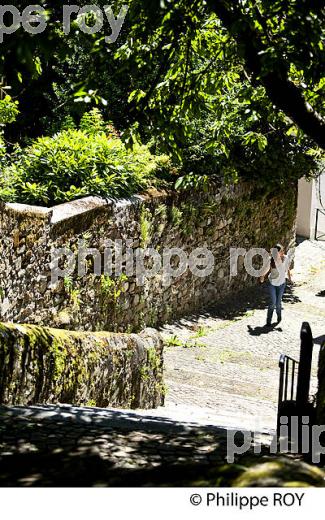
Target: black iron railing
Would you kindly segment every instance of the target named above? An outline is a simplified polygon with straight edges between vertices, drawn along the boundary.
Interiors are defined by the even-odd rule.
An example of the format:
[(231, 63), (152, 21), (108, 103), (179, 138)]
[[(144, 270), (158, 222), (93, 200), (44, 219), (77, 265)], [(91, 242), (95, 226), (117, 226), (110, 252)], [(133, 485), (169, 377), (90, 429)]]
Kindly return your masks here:
[(280, 373), (279, 388), (279, 403), (282, 403), (284, 401), (291, 400), (291, 401), (296, 399), (297, 391), (297, 386), (298, 372), (299, 362), (292, 358), (286, 355), (281, 355), (279, 362)]
[(278, 410), (277, 425), (277, 430), (279, 433), (280, 421), (281, 415), (289, 415), (293, 411), (297, 414), (303, 413), (308, 410), (312, 360), (313, 346), (313, 339), (310, 326), (306, 321), (302, 325), (300, 338), (301, 342), (300, 357), (299, 362), (289, 356), (282, 354), (279, 361), (279, 367), (280, 371), (279, 382)]
[(319, 240), (324, 239), (325, 241), (325, 234), (318, 235), (319, 216), (321, 213), (324, 217), (325, 215), (325, 211), (322, 210), (318, 208), (316, 211), (316, 216), (315, 233), (315, 240)]

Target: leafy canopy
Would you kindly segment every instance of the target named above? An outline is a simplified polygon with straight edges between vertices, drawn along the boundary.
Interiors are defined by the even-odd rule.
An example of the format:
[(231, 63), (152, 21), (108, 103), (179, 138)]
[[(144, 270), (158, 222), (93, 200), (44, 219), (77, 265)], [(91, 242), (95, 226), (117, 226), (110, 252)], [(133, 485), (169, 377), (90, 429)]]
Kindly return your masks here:
[[(181, 118), (191, 120), (204, 106), (212, 111), (219, 108), (228, 90), (240, 81), (245, 81), (255, 88), (260, 87), (274, 109), (281, 112), (296, 133), (305, 135), (325, 149), (325, 113), (324, 104), (325, 82), (324, 72), (325, 68), (325, 14), (324, 3), (320, 1), (270, 0), (162, 0), (130, 0), (131, 30), (127, 41), (118, 51), (119, 58), (131, 67), (133, 78), (150, 75), (151, 83), (144, 88), (137, 88), (131, 93), (130, 100), (133, 104), (134, 120), (143, 122), (145, 112), (146, 122), (150, 124), (153, 112), (159, 112), (161, 128), (174, 132), (169, 141), (174, 141), (176, 148), (183, 135), (176, 129)], [(250, 103), (251, 91), (249, 87), (245, 96)]]
[[(226, 84), (233, 81), (233, 72), (230, 67), (225, 71), (221, 63), (237, 64), (252, 86), (261, 85), (272, 104), (289, 118), (297, 128), (321, 147), (325, 147), (324, 95), (325, 83), (325, 10), (323, 0), (223, 0), (115, 0), (109, 3), (116, 14), (125, 3), (129, 8), (126, 23), (117, 45), (126, 40), (119, 53), (123, 61), (123, 70), (131, 79), (134, 92), (131, 99), (141, 110), (133, 110), (133, 120), (143, 124), (143, 110), (150, 116), (152, 99), (156, 98), (164, 106), (175, 106), (175, 112), (189, 115), (199, 109), (199, 105), (213, 103), (212, 95), (217, 94), (216, 105), (221, 88), (221, 73)], [(45, 33), (33, 36), (20, 29), (13, 35), (5, 37), (0, 58), (0, 71), (9, 85), (25, 84), (38, 77), (45, 71), (50, 81), (53, 75), (52, 60), (54, 53), (62, 63), (71, 53), (71, 40), (79, 41), (82, 55), (85, 40), (74, 22), (70, 37), (64, 35), (62, 29), (62, 6), (52, 0), (40, 0), (39, 4), (48, 10), (48, 25)], [(100, 64), (112, 65), (110, 57), (116, 48), (105, 43), (104, 34), (100, 33), (87, 37), (90, 44), (85, 52), (93, 54), (94, 68)], [(167, 133), (174, 128), (174, 120), (169, 128), (167, 118), (161, 120), (161, 131)], [(28, 5), (27, 0), (19, 0), (15, 5), (21, 10)], [(102, 7), (106, 4), (105, 0), (94, 0), (94, 3)], [(87, 0), (80, 0), (79, 6), (87, 4)], [(90, 64), (88, 76), (93, 76)], [(121, 82), (122, 74), (116, 79)], [(104, 32), (110, 29), (106, 25)]]
[[(113, 2), (113, 9), (117, 14), (122, 4), (128, 4), (130, 9), (121, 35), (116, 44), (111, 47), (104, 42), (103, 34), (83, 35), (73, 23), (71, 35), (65, 36), (62, 31), (62, 6), (52, 1), (41, 2), (49, 10), (48, 28), (44, 34), (32, 36), (22, 30), (5, 38), (0, 63), (1, 72), (19, 100), (21, 114), (7, 135), (10, 142), (36, 136), (56, 133), (55, 137), (37, 141), (24, 152), (12, 157), (8, 171), (18, 169), (10, 178), (24, 178), (24, 169), (29, 167), (23, 156), (32, 154), (47, 140), (56, 149), (75, 132), (76, 141), (82, 143), (84, 134), (95, 143), (103, 131), (93, 118), (93, 136), (81, 126), (76, 130), (81, 117), (91, 103), (102, 103), (106, 119), (113, 120), (127, 146), (137, 142), (149, 142), (157, 153), (171, 151), (182, 164), (183, 173), (191, 175), (216, 175), (233, 180), (242, 177), (273, 186), (287, 184), (302, 176), (316, 175), (321, 154), (315, 143), (322, 147), (324, 134), (324, 2), (283, 0), (126, 0)], [(70, 185), (81, 191), (75, 192), (61, 181), (57, 193), (54, 188), (41, 194), (44, 202), (74, 197), (93, 190), (93, 186), (73, 181)], [(15, 196), (37, 198), (29, 193), (41, 188), (34, 174), (42, 166), (35, 161), (28, 180), (7, 184), (9, 190), (16, 186)], [(65, 162), (60, 157), (62, 176), (65, 176)], [(64, 146), (65, 154), (69, 163), (69, 146)], [(25, 8), (26, 2), (17, 2), (17, 8)], [(111, 129), (115, 138), (119, 141), (120, 134)], [(106, 5), (105, 0), (96, 0), (97, 5)]]

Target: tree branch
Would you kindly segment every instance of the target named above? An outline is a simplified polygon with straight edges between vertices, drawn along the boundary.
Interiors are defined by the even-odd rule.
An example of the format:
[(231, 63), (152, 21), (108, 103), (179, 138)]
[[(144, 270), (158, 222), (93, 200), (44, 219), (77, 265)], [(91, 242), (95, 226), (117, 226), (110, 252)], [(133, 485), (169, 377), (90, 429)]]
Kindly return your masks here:
[(242, 13), (237, 3), (233, 0), (230, 2), (226, 0), (207, 0), (210, 9), (216, 14), (227, 29), (233, 36), (242, 50), (245, 62), (248, 69), (260, 82), (265, 88), (270, 100), (292, 120), (304, 133), (315, 141), (321, 148), (325, 149), (325, 119), (313, 109), (305, 99), (300, 89), (289, 79), (288, 64), (279, 57), (277, 61), (277, 66), (270, 69), (264, 68), (263, 59), (263, 54), (267, 48), (264, 46), (258, 33), (251, 25), (247, 16)]

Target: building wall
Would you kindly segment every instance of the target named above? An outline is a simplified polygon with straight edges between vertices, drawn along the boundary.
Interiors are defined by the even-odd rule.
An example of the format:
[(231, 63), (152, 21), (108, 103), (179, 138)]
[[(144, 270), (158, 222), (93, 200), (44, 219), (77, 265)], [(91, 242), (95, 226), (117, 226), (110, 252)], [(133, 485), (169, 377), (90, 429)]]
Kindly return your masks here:
[(311, 230), (310, 228), (311, 220), (311, 209), (314, 188), (313, 183), (315, 181), (308, 181), (304, 178), (299, 180), (298, 187), (298, 198), (297, 221), (297, 234), (301, 236), (306, 238), (310, 238), (310, 234)]
[[(316, 219), (316, 215), (317, 209), (321, 210), (324, 213), (318, 212), (318, 217), (317, 236), (325, 235), (325, 172), (324, 172), (314, 181), (314, 185), (312, 201), (311, 220), (311, 238), (314, 239), (315, 235)], [(325, 240), (325, 236), (323, 236), (321, 240)]]
[[(297, 229), (297, 234), (309, 239), (315, 239), (316, 219), (317, 209), (322, 210), (325, 214), (325, 171), (316, 179), (308, 181), (303, 178), (299, 180), (298, 189)], [(318, 211), (318, 217), (317, 236), (325, 235), (325, 215)], [(322, 238), (324, 241), (325, 237)]]

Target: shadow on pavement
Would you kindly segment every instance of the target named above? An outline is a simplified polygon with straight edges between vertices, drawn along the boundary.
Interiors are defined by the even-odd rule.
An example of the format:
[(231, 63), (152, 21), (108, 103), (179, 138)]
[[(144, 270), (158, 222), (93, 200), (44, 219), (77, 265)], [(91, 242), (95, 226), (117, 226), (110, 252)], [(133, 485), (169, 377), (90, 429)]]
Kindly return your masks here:
[[(0, 408), (0, 487), (121, 487), (214, 486), (218, 487), (281, 486), (286, 484), (324, 486), (324, 472), (297, 459), (269, 454), (266, 446), (261, 446), (261, 452), (254, 454), (252, 448), (243, 456), (237, 457), (234, 464), (228, 464), (226, 460), (227, 442), (225, 429), (211, 426), (203, 427), (190, 423), (182, 423), (161, 417), (143, 417), (131, 412), (85, 408), (79, 409), (67, 406), (45, 406), (41, 407)], [(242, 433), (232, 431), (234, 442), (240, 447), (243, 440)]]
[[(266, 310), (269, 303), (269, 296), (267, 284), (257, 285), (224, 298), (223, 302), (206, 307), (204, 311), (190, 315), (185, 318), (173, 321), (173, 325), (181, 327), (187, 326), (188, 321), (194, 323), (206, 318), (218, 318), (224, 320), (235, 320), (245, 316), (249, 312), (255, 310)], [(295, 295), (295, 286), (287, 285), (283, 300), (286, 304), (295, 304), (301, 302), (298, 296)], [(260, 331), (262, 334), (267, 332)]]
[(224, 464), (226, 455), (226, 430), (213, 426), (200, 426), (193, 423), (181, 423), (165, 417), (145, 416), (127, 411), (86, 408), (75, 408), (68, 406), (25, 407), (0, 408), (0, 487), (20, 486), (53, 487), (126, 486), (145, 486), (153, 484), (169, 485), (182, 477), (177, 467), (187, 468), (182, 478), (190, 475), (194, 478), (197, 472), (217, 464)]
[(299, 297), (295, 295), (295, 289), (294, 285), (287, 285), (283, 298), (283, 301), (286, 303), (294, 304), (302, 302), (301, 301)]
[(260, 336), (266, 334), (268, 334), (275, 331), (278, 332), (282, 332), (282, 330), (280, 327), (276, 328), (276, 325), (268, 326), (265, 325), (261, 327), (257, 327), (253, 328), (249, 325), (247, 326), (249, 334), (252, 336)]
[(203, 318), (218, 318), (224, 320), (233, 320), (245, 316), (247, 312), (256, 309), (266, 309), (268, 302), (268, 296), (264, 286), (259, 285), (248, 288), (244, 291), (239, 291), (234, 294), (225, 296), (222, 303), (215, 304), (213, 303), (209, 306), (205, 306), (204, 311), (195, 313), (178, 320), (173, 321), (173, 325), (186, 326), (188, 321), (194, 322), (198, 322)]

